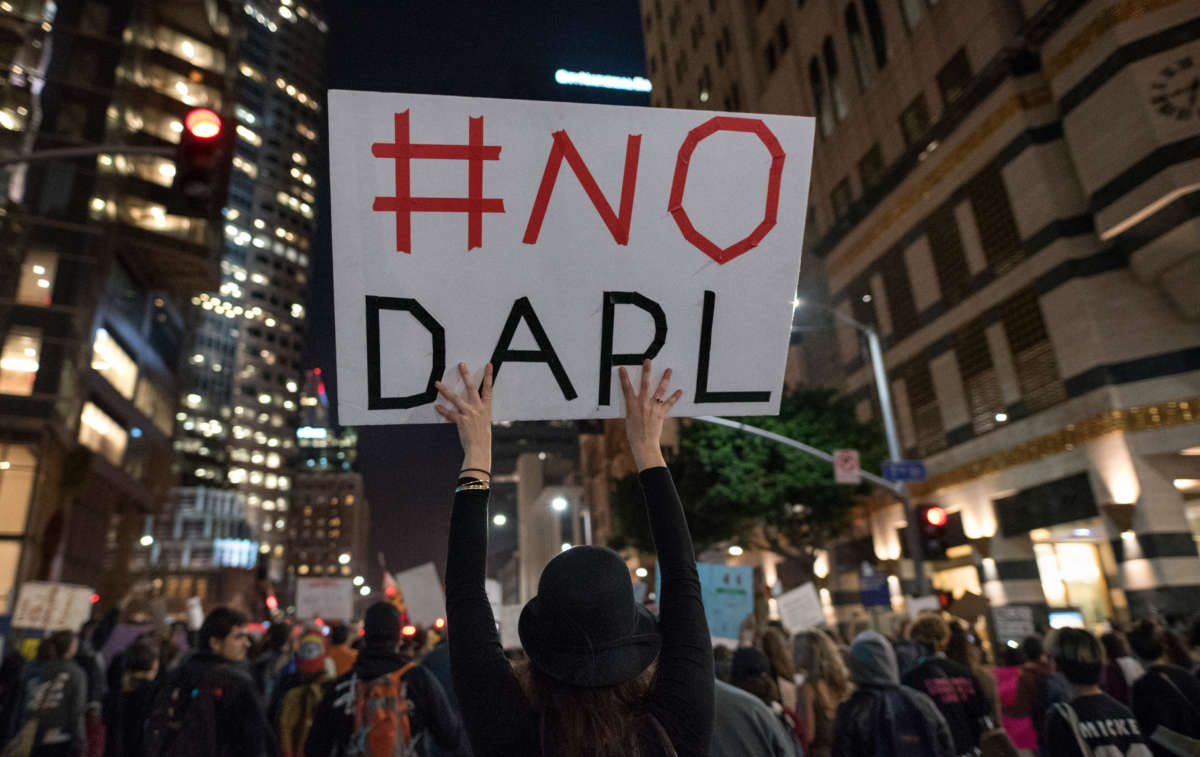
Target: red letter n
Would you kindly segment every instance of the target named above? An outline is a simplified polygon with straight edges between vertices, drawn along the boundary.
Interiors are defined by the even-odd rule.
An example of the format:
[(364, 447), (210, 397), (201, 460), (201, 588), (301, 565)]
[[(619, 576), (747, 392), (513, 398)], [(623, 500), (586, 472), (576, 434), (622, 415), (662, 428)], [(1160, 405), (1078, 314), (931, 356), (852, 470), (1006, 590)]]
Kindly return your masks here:
[(553, 144), (523, 239), (524, 244), (536, 244), (561, 165), (565, 159), (573, 171), (616, 242), (621, 245), (628, 245), (638, 165), (641, 135), (628, 135), (621, 194), (619, 216), (615, 214), (566, 132), (558, 131), (553, 134)]

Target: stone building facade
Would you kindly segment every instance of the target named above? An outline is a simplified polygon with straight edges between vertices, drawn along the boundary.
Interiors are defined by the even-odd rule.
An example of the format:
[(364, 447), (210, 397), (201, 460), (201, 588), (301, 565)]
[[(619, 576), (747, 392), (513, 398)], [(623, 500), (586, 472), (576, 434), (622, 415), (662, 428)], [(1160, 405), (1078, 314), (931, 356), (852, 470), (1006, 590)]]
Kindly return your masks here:
[[(1200, 237), (1200, 6), (1178, 0), (642, 0), (647, 59), (654, 105), (810, 115), (818, 124), (799, 298), (792, 378), (838, 387), (857, 401), (862, 418), (879, 415), (868, 356), (854, 327), (832, 322), (815, 305), (824, 304), (878, 330), (884, 341), (885, 361), (905, 456), (925, 460), (930, 479), (911, 488), (912, 501), (942, 504), (963, 533), (946, 558), (928, 565), (935, 587), (981, 592), (995, 604), (1078, 609), (1088, 622), (1200, 608)], [(896, 503), (861, 513), (854, 536), (830, 552), (829, 597), (842, 615), (855, 611), (862, 560), (893, 574), (895, 588), (911, 592), (912, 567), (903, 548), (903, 509)]]

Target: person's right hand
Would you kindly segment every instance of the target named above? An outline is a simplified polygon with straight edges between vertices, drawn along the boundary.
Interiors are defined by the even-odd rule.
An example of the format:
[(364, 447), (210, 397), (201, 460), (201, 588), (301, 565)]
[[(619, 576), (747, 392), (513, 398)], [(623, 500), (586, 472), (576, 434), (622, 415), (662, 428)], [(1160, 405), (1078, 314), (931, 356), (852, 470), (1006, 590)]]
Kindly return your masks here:
[(667, 397), (672, 370), (668, 368), (663, 374), (654, 392), (650, 392), (652, 362), (648, 359), (643, 362), (639, 391), (635, 392), (625, 367), (619, 367), (620, 381), (626, 408), (626, 433), (638, 471), (653, 467), (665, 466), (661, 448), (661, 437), (663, 424), (671, 409), (683, 395), (682, 390), (677, 390)]
[(435, 404), (435, 411), (448, 420), (456, 424), (464, 454), (464, 460), (460, 470), (468, 468), (477, 469), (471, 472), (491, 471), (491, 442), (492, 438), (491, 417), (493, 368), (490, 362), (485, 368), (482, 385), (478, 391), (464, 362), (459, 363), (459, 372), (464, 385), (463, 394), (454, 394), (442, 381), (435, 382), (435, 386), (443, 398), (450, 402), (454, 409)]

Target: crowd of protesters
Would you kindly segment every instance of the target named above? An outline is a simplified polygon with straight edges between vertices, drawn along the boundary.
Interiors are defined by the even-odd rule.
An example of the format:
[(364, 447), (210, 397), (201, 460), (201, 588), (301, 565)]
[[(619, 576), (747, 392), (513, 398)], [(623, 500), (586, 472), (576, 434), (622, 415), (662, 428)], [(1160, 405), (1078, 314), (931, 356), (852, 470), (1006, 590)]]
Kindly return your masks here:
[(140, 634), (114, 653), (109, 641), (121, 608), (76, 633), (61, 630), (40, 641), (35, 659), (26, 662), (9, 647), (0, 666), (0, 757), (277, 757), (441, 757), (571, 757), (911, 757), (1159, 757), (1200, 756), (1200, 615), (1188, 625), (1147, 620), (1097, 636), (1071, 627), (997, 646), (1001, 659), (990, 661), (974, 628), (941, 612), (924, 612), (890, 636), (857, 627), (849, 642), (833, 627), (788, 633), (781, 624), (753, 615), (738, 649), (711, 646), (690, 534), (660, 443), (663, 421), (681, 394), (670, 392), (670, 370), (652, 385), (648, 360), (637, 387), (621, 367), (628, 439), (644, 497), (661, 581), (657, 616), (635, 600), (628, 566), (616, 552), (598, 547), (572, 547), (550, 561), (519, 620), (520, 649), (503, 649), (484, 584), (491, 458), (491, 365), (478, 388), (461, 364), (462, 392), (436, 384), (444, 401), (438, 412), (457, 426), (465, 453), (452, 508), (446, 579), (447, 623), (440, 633), (410, 635), (397, 606), (383, 601), (366, 608), (360, 629), (274, 622), (253, 640), (244, 614), (226, 607), (213, 609), (193, 633), (179, 625)]

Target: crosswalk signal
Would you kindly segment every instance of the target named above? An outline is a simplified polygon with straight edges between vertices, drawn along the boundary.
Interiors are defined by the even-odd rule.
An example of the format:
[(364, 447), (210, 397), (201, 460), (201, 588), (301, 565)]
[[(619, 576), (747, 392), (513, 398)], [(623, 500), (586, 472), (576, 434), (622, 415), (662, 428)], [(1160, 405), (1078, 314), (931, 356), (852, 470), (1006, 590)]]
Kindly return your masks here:
[(936, 505), (921, 505), (916, 508), (917, 527), (921, 536), (923, 556), (927, 559), (945, 559), (950, 535), (947, 526), (949, 518), (944, 508)]
[(188, 112), (184, 119), (175, 161), (175, 172), (171, 196), (167, 209), (169, 213), (178, 215), (208, 217), (218, 213), (225, 200), (234, 144), (234, 132), (219, 114), (207, 108), (197, 108)]

